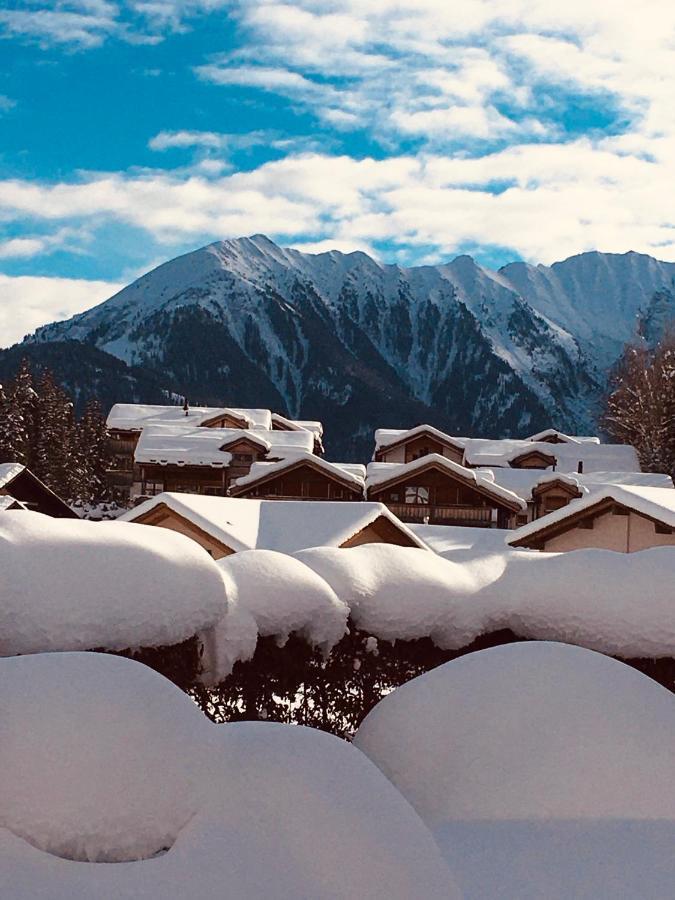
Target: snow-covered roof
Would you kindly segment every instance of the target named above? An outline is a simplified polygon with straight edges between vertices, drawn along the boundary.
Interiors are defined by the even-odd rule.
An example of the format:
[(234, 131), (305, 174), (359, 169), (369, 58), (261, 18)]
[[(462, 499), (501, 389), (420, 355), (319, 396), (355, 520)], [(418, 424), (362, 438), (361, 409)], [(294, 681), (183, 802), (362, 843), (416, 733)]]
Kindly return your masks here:
[(252, 485), (271, 476), (280, 474), (302, 463), (307, 463), (344, 482), (348, 482), (359, 488), (363, 489), (366, 475), (366, 467), (358, 464), (344, 464), (329, 462), (311, 453), (300, 453), (275, 462), (257, 462), (253, 464), (248, 474), (235, 480), (236, 490), (243, 487)]
[(368, 467), (366, 483), (368, 490), (379, 488), (383, 485), (410, 475), (431, 465), (439, 468), (473, 486), (478, 490), (489, 495), (498, 501), (519, 509), (525, 509), (526, 505), (522, 498), (512, 491), (504, 488), (476, 470), (467, 468), (438, 454), (429, 454), (407, 463), (371, 463)]
[(469, 552), (477, 554), (488, 555), (493, 552), (504, 553), (505, 540), (513, 531), (509, 529), (487, 528), (422, 524), (409, 524), (410, 529), (423, 540), (433, 550), (439, 555), (451, 559), (462, 556)]
[(313, 434), (305, 430), (289, 432), (236, 429), (184, 428), (177, 426), (153, 424), (143, 428), (135, 453), (135, 462), (157, 464), (227, 466), (231, 461), (231, 453), (220, 449), (239, 440), (245, 440), (258, 446), (263, 452), (284, 457), (289, 454), (312, 450), (314, 442)]
[(377, 451), (405, 440), (406, 441), (414, 438), (420, 435), (428, 434), (433, 436), (443, 443), (462, 449), (464, 445), (464, 439), (452, 436), (428, 424), (421, 424), (409, 429), (377, 429), (375, 432), (375, 450)]
[(0, 464), (0, 489), (12, 481), (25, 470), (25, 466), (19, 463), (9, 462)]
[(554, 444), (512, 439), (496, 440), (472, 438), (465, 438), (465, 464), (479, 467), (506, 467), (521, 455), (537, 452), (556, 459), (556, 471), (575, 474), (581, 461), (585, 473), (600, 471), (609, 472), (640, 472), (640, 466), (636, 451), (632, 446), (620, 444), (599, 444), (589, 442)]
[(602, 471), (580, 474), (557, 471), (544, 471), (533, 469), (518, 469), (496, 467), (492, 469), (477, 469), (481, 474), (507, 489), (515, 493), (525, 500), (531, 500), (534, 488), (549, 482), (561, 481), (577, 489), (582, 493), (594, 493), (608, 485), (630, 485), (638, 487), (653, 487), (673, 489), (673, 481), (669, 475), (657, 473)]
[(271, 428), (271, 412), (265, 409), (247, 409), (228, 407), (189, 407), (186, 415), (182, 405), (153, 405), (120, 403), (113, 406), (107, 418), (107, 426), (111, 429), (130, 430), (137, 431), (151, 424), (182, 424), (192, 426), (199, 426), (203, 423), (220, 416), (229, 414), (247, 422), (249, 428), (253, 428), (266, 430)]
[(338, 547), (381, 517), (388, 519), (419, 547), (426, 548), (424, 542), (394, 516), (382, 503), (357, 501), (274, 501), (165, 492), (157, 495), (124, 514), (116, 521), (134, 521), (156, 507), (163, 505), (185, 518), (234, 551), (239, 551), (257, 548), (292, 553), (302, 549), (319, 546)]
[(276, 412), (272, 412), (271, 415), (272, 424), (277, 423), (291, 430), (309, 430), (319, 438), (323, 435), (323, 427), (322, 423), (318, 421), (302, 420), (298, 420), (290, 419)]
[(572, 517), (576, 518), (579, 514), (591, 510), (604, 501), (611, 500), (647, 517), (654, 519), (670, 527), (675, 529), (675, 490), (667, 487), (643, 487), (632, 485), (604, 485), (563, 507), (522, 526), (513, 532), (506, 541), (511, 545), (517, 545), (524, 539), (538, 534)]
[(14, 497), (7, 495), (0, 495), (0, 511), (4, 511), (16, 509), (27, 509), (24, 503), (15, 499)]
[(545, 441), (546, 438), (557, 438), (561, 441), (574, 444), (583, 443), (591, 443), (600, 444), (600, 439), (596, 436), (580, 436), (576, 435), (572, 436), (553, 428), (549, 428), (532, 435), (525, 439), (531, 442)]

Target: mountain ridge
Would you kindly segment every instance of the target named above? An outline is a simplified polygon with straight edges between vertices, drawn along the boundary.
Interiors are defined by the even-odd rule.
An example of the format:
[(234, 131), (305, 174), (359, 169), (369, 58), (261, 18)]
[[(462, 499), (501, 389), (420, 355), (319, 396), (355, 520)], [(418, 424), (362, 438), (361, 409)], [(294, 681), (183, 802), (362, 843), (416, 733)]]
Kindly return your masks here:
[(675, 266), (640, 253), (604, 254), (594, 250), (548, 266), (513, 262), (493, 272), (465, 254), (438, 266), (407, 267), (379, 262), (361, 251), (346, 254), (334, 250), (315, 255), (277, 245), (263, 234), (215, 242), (160, 265), (102, 303), (63, 322), (43, 326), (26, 339), (29, 343), (82, 340), (133, 365), (161, 373), (176, 391), (228, 403), (276, 406), (294, 416), (322, 418), (339, 429), (334, 448), (352, 458), (365, 446), (364, 435), (378, 425), (406, 425), (423, 416), (456, 433), (523, 434), (552, 423), (576, 432), (592, 429), (608, 371), (625, 343), (641, 330), (654, 332), (675, 317)]

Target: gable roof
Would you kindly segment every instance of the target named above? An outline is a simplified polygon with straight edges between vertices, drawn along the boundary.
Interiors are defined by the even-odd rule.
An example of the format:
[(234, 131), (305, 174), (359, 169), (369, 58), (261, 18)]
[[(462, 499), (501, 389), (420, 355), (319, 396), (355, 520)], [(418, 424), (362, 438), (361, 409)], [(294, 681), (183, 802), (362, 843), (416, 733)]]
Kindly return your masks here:
[(197, 427), (219, 416), (228, 414), (248, 422), (248, 427), (266, 430), (271, 428), (271, 412), (265, 409), (247, 409), (223, 407), (189, 407), (187, 416), (182, 405), (156, 405), (119, 403), (112, 406), (107, 418), (107, 428), (114, 429), (138, 431), (151, 424), (181, 424), (185, 426)]
[(566, 506), (520, 527), (507, 539), (507, 543), (513, 546), (528, 546), (532, 539), (545, 539), (548, 535), (567, 530), (565, 526), (574, 527), (574, 522), (580, 518), (602, 512), (607, 505), (613, 502), (641, 515), (675, 529), (675, 492), (672, 488), (650, 487), (642, 487), (631, 485), (607, 485), (598, 490), (573, 501)]
[(556, 459), (556, 471), (567, 473), (576, 473), (579, 461), (583, 463), (584, 473), (599, 471), (610, 472), (640, 472), (640, 466), (636, 451), (632, 446), (623, 444), (600, 444), (589, 441), (585, 442), (556, 444), (510, 439), (496, 440), (473, 438), (465, 438), (465, 464), (477, 467), (508, 467), (513, 459), (526, 452), (532, 453), (537, 450)]
[(496, 467), (487, 469), (476, 469), (479, 473), (527, 501), (532, 499), (534, 489), (548, 482), (563, 481), (571, 487), (578, 488), (582, 494), (596, 493), (607, 485), (622, 485), (640, 487), (658, 487), (673, 490), (673, 482), (670, 476), (658, 473), (600, 471), (581, 474), (556, 471), (543, 471), (535, 469), (525, 469)]
[(469, 469), (438, 454), (429, 454), (407, 463), (373, 463), (369, 465), (366, 481), (367, 491), (374, 489), (378, 491), (407, 478), (412, 474), (431, 468), (439, 469), (460, 480), (468, 486), (491, 499), (500, 505), (506, 506), (510, 509), (522, 511), (526, 509), (526, 502), (515, 493), (500, 486), (477, 470)]
[(313, 434), (308, 431), (287, 432), (279, 431), (254, 431), (238, 429), (211, 429), (199, 427), (187, 428), (169, 425), (152, 424), (143, 428), (134, 454), (135, 462), (164, 465), (194, 465), (218, 467), (229, 466), (233, 454), (220, 448), (241, 439), (253, 442), (266, 452), (283, 457), (289, 454), (312, 450), (314, 443)]
[(266, 549), (289, 553), (317, 546), (338, 547), (380, 518), (386, 518), (417, 546), (427, 549), (426, 544), (382, 504), (362, 501), (323, 501), (263, 500), (176, 493), (162, 493), (120, 516), (117, 521), (134, 521), (158, 506), (164, 505), (234, 551), (253, 549)]
[(360, 490), (363, 494), (366, 472), (365, 466), (354, 464), (339, 464), (327, 461), (311, 453), (303, 453), (295, 456), (291, 456), (276, 462), (257, 462), (253, 464), (249, 473), (235, 480), (230, 488), (229, 493), (234, 496), (256, 484), (268, 481), (287, 471), (291, 471), (303, 465), (308, 465), (317, 470), (323, 471), (327, 475)]
[(399, 445), (420, 436), (427, 435), (435, 438), (440, 442), (454, 447), (459, 450), (463, 450), (465, 445), (464, 439), (454, 437), (428, 424), (421, 424), (409, 429), (376, 429), (375, 434), (375, 454), (382, 450)]
[(0, 511), (15, 510), (19, 509), (26, 510), (27, 506), (22, 502), (9, 495), (0, 495)]
[(596, 436), (573, 436), (565, 433), (554, 428), (548, 428), (526, 438), (527, 441), (533, 442), (544, 441), (548, 438), (556, 438), (565, 443), (571, 443), (575, 444), (584, 443), (589, 443), (600, 444), (600, 439)]

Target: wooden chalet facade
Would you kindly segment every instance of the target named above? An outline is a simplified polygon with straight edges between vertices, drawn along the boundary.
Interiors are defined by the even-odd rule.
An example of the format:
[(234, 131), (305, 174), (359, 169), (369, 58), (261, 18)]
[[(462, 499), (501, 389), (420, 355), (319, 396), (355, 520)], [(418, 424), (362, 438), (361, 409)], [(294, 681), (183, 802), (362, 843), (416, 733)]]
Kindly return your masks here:
[(378, 472), (375, 480), (369, 479), (367, 486), (367, 499), (384, 503), (402, 522), (485, 527), (512, 528), (526, 519), (526, 503), (509, 492), (501, 490), (487, 480), (456, 464), (447, 464), (443, 458), (433, 455), (414, 466), (397, 466), (390, 476)]
[(453, 441), (451, 437), (443, 434), (430, 426), (419, 426), (404, 433), (399, 438), (377, 446), (373, 459), (377, 462), (407, 463), (428, 455), (435, 454), (449, 459), (462, 465), (464, 454), (464, 448), (461, 443)]
[(253, 498), (275, 500), (314, 500), (359, 501), (364, 499), (364, 479), (357, 479), (333, 464), (307, 456), (297, 460), (291, 460), (272, 465), (259, 467), (240, 483), (233, 483), (228, 492), (231, 497)]

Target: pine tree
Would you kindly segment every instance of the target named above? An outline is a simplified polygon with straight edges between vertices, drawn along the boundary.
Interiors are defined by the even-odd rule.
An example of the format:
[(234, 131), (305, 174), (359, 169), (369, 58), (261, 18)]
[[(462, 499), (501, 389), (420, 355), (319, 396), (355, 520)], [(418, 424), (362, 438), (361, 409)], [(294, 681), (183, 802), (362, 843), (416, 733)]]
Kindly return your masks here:
[(84, 503), (97, 504), (105, 503), (111, 499), (110, 492), (107, 481), (107, 471), (110, 465), (106, 422), (98, 400), (90, 400), (78, 425), (75, 454), (81, 475), (79, 492), (76, 499)]
[(8, 390), (0, 412), (0, 441), (5, 461), (14, 461), (32, 467), (33, 459), (33, 449), (35, 445), (36, 411), (37, 396), (33, 386), (33, 381), (28, 361), (23, 359), (14, 381)]
[(40, 377), (37, 393), (35, 454), (32, 468), (35, 474), (66, 500), (71, 500), (79, 493), (81, 474), (79, 462), (75, 453), (76, 443), (76, 429), (72, 402), (63, 389), (55, 383), (50, 371), (45, 370)]

